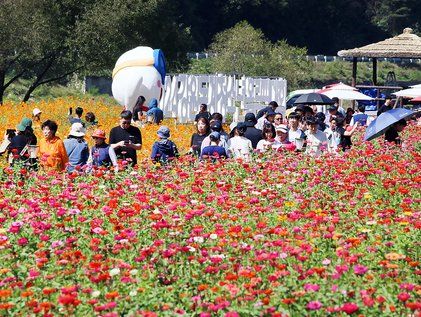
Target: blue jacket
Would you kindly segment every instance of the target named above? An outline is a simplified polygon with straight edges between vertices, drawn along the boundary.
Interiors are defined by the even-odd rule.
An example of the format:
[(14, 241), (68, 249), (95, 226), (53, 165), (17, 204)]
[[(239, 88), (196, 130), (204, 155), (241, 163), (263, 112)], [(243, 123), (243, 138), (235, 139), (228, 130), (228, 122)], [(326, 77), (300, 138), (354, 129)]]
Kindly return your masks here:
[(89, 156), (89, 150), (88, 145), (85, 140), (81, 140), (76, 138), (68, 138), (63, 141), (65, 146), (66, 151), (69, 159), (69, 165), (67, 169), (69, 172), (73, 171), (76, 166), (82, 166), (86, 164)]
[(163, 112), (159, 107), (158, 109), (158, 103), (157, 99), (154, 98), (150, 100), (149, 105), (149, 109), (147, 112), (147, 116), (152, 116), (153, 118), (153, 122), (157, 124), (158, 124), (164, 119)]
[(175, 144), (171, 141), (167, 139), (163, 139), (154, 143), (152, 148), (151, 159), (156, 162), (160, 162), (162, 164), (166, 163), (170, 159), (172, 159), (179, 156), (178, 150)]

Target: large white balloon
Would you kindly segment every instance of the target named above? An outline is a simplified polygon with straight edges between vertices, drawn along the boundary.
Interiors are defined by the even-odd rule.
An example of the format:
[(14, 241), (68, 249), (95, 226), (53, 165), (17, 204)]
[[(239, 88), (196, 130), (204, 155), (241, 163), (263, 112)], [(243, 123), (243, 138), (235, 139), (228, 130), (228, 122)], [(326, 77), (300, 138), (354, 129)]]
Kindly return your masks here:
[(143, 95), (146, 99), (146, 106), (152, 98), (160, 99), (163, 85), (162, 86), (163, 81), (159, 72), (154, 66), (154, 50), (149, 47), (138, 47), (126, 52), (120, 56), (116, 63), (113, 73), (112, 92), (114, 97), (118, 103), (124, 106), (129, 110), (132, 110), (139, 96)]

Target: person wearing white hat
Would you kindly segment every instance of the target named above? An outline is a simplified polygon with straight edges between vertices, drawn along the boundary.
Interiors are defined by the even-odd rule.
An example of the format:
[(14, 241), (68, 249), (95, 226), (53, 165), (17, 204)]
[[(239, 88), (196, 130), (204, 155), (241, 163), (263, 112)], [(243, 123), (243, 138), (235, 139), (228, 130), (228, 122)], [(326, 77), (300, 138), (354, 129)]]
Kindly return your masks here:
[(68, 138), (64, 140), (64, 143), (69, 160), (69, 163), (67, 167), (67, 171), (71, 172), (85, 165), (89, 157), (89, 150), (88, 145), (84, 138), (86, 130), (81, 122), (77, 122), (72, 124), (69, 134)]
[(34, 108), (32, 112), (32, 114), (33, 128), (38, 129), (42, 128), (41, 127), (41, 117), (42, 111), (38, 108)]

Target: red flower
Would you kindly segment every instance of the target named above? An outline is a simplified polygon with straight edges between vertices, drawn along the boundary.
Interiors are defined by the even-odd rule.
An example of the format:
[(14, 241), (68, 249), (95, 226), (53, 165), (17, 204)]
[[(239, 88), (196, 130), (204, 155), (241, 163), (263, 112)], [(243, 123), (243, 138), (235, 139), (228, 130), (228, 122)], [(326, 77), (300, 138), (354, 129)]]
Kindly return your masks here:
[(404, 302), (408, 300), (411, 297), (410, 294), (403, 292), (399, 294), (398, 293), (397, 297), (400, 301)]
[(347, 314), (351, 315), (352, 314), (358, 311), (359, 309), (358, 305), (357, 305), (354, 303), (345, 303), (341, 308), (341, 310)]

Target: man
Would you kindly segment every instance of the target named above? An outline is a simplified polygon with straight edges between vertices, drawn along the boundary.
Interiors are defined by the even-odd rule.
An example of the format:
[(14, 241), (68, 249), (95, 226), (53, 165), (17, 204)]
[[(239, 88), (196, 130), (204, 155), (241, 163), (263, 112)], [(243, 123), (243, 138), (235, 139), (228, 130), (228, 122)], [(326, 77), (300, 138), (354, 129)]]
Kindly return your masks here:
[(334, 103), (334, 107), (335, 105), (337, 109), (340, 114), (344, 117), (346, 116), (346, 112), (344, 108), (340, 106), (339, 102), (339, 98), (335, 97), (333, 97), (332, 100)]
[(257, 120), (254, 114), (252, 113), (247, 113), (245, 116), (245, 123), (247, 127), (247, 129), (244, 136), (251, 141), (253, 149), (256, 149), (257, 144), (262, 138), (262, 130), (256, 128), (255, 125), (257, 124)]
[(331, 119), (332, 118), (336, 118), (340, 117), (344, 118), (344, 114), (343, 116), (341, 112), (340, 113), (337, 106), (335, 105), (330, 105), (328, 109), (328, 114), (326, 116), (325, 123), (328, 125)]
[(272, 112), (276, 112), (278, 105), (276, 101), (271, 101), (268, 106), (258, 111), (256, 118), (258, 120), (262, 117), (270, 110), (272, 110)]
[(142, 139), (140, 130), (138, 128), (131, 125), (132, 115), (131, 111), (126, 110), (120, 113), (120, 125), (111, 129), (109, 139), (110, 145), (115, 151), (117, 158), (122, 159), (128, 159), (133, 167), (137, 163), (137, 156), (136, 151), (142, 149)]
[(206, 118), (210, 122), (211, 116), (210, 112), (207, 111), (207, 105), (205, 104), (201, 104), (200, 107), (199, 112), (195, 117), (195, 122), (196, 124), (198, 120), (203, 117), (204, 118)]
[(149, 103), (149, 109), (146, 114), (147, 114), (148, 119), (146, 120), (151, 123), (160, 124), (164, 117), (163, 112), (158, 106), (158, 102), (157, 99), (153, 98), (152, 98)]
[(298, 151), (302, 149), (305, 137), (304, 133), (299, 127), (300, 120), (301, 118), (299, 114), (295, 112), (292, 112), (288, 117), (288, 140), (293, 143), (294, 143)]
[(377, 113), (377, 117), (378, 116), (382, 113), (393, 109), (392, 99), (391, 96), (386, 96), (385, 98), (385, 102), (383, 106), (381, 106)]

